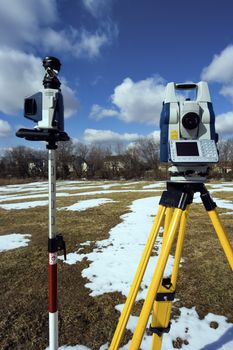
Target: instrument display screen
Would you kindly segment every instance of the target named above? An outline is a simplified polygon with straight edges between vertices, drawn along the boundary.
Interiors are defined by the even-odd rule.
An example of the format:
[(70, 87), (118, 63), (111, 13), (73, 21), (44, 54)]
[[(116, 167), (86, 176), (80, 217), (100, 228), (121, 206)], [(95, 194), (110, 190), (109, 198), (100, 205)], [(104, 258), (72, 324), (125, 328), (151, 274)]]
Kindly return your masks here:
[(199, 156), (199, 154), (197, 142), (186, 142), (188, 143), (180, 142), (176, 142), (177, 157), (178, 156)]

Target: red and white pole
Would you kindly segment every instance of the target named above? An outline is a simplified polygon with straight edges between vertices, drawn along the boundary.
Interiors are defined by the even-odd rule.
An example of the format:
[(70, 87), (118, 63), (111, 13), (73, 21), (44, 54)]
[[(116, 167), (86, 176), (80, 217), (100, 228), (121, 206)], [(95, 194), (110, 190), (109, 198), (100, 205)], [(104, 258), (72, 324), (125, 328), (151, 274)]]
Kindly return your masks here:
[(57, 253), (58, 249), (56, 233), (56, 164), (55, 153), (56, 145), (54, 144), (54, 148), (50, 147), (50, 145), (47, 146), (49, 155), (48, 156), (48, 171), (49, 193), (49, 224), (48, 247), (49, 260), (48, 265), (48, 300), (49, 322), (49, 350), (58, 350), (58, 298), (57, 271)]

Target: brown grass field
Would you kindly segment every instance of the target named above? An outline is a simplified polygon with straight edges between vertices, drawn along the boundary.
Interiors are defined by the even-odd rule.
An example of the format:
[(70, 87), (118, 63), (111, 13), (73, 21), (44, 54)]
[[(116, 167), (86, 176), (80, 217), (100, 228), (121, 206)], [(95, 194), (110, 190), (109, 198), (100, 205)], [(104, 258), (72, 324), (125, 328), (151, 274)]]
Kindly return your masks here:
[[(47, 206), (34, 208), (18, 210), (5, 210), (0, 208), (0, 235), (15, 233), (32, 234), (29, 246), (0, 253), (0, 350), (7, 350), (44, 350), (48, 344), (47, 280), (47, 251), (48, 219)], [(184, 262), (180, 269), (175, 303), (173, 307), (173, 317), (179, 312), (179, 308), (183, 306), (189, 308), (195, 306), (200, 319), (209, 313), (226, 316), (229, 322), (233, 322), (233, 275), (207, 214), (201, 204), (192, 204), (187, 227), (183, 253)], [(99, 350), (100, 346), (111, 340), (120, 314), (115, 309), (115, 305), (123, 303), (125, 299), (120, 293), (106, 293), (97, 297), (90, 297), (90, 290), (84, 286), (88, 281), (81, 276), (82, 270), (90, 264), (86, 259), (77, 264), (68, 265), (59, 260), (59, 335), (60, 345), (71, 345), (82, 344), (93, 350)], [(111, 198), (116, 202), (83, 211), (57, 211), (57, 218), (58, 232), (63, 234), (67, 247), (67, 253), (77, 251), (81, 243), (88, 241), (93, 241), (90, 246), (85, 247), (85, 252), (91, 252), (95, 246), (95, 242), (108, 238), (110, 229), (120, 223), (122, 214), (129, 212), (128, 206), (136, 199), (158, 195), (162, 192), (127, 192), (96, 195), (95, 198)], [(85, 196), (73, 197), (70, 190), (70, 196), (57, 198), (57, 206), (61, 207), (69, 205), (81, 200), (92, 198)], [(219, 215), (233, 245), (233, 227), (232, 214)], [(212, 197), (233, 200), (233, 192), (215, 192)], [(134, 189), (141, 189), (148, 181), (130, 186)], [(127, 331), (124, 338), (124, 343), (130, 339), (131, 333)], [(230, 210), (218, 208), (218, 213), (223, 214)], [(138, 314), (141, 303), (137, 303), (134, 313)], [(117, 184), (113, 189), (122, 188)]]

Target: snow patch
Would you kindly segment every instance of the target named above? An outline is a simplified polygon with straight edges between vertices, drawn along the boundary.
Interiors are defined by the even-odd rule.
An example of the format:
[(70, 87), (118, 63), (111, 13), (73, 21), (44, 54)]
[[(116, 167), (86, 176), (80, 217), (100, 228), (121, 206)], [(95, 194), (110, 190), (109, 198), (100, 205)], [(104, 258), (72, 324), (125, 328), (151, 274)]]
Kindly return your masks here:
[(26, 247), (30, 241), (29, 237), (32, 235), (26, 234), (13, 233), (11, 234), (0, 236), (0, 252), (6, 251), (14, 249), (21, 247)]
[(7, 210), (13, 210), (11, 209), (17, 210), (24, 209), (33, 208), (41, 206), (45, 206), (48, 205), (48, 200), (43, 200), (45, 201), (38, 201), (24, 202), (16, 203), (4, 204), (0, 204), (0, 208)]
[(108, 203), (115, 202), (114, 200), (107, 198), (98, 198), (96, 199), (84, 200), (74, 204), (70, 206), (60, 208), (59, 210), (63, 210), (78, 211), (83, 211), (88, 209), (91, 208)]
[(143, 186), (143, 189), (147, 189), (156, 188), (165, 187), (166, 183), (167, 182), (158, 182), (160, 183), (156, 183)]
[[(67, 255), (66, 263), (73, 264), (86, 258), (91, 262), (88, 268), (82, 270), (82, 276), (91, 281), (85, 285), (92, 290), (90, 295), (95, 296), (116, 291), (118, 291), (127, 297), (132, 280), (134, 276), (153, 223), (153, 219), (157, 211), (160, 197), (152, 197), (135, 200), (130, 207), (131, 212), (121, 216), (122, 222), (110, 230), (110, 235), (109, 239), (96, 242), (96, 247), (91, 253), (85, 254), (72, 253)], [(145, 297), (147, 288), (150, 283), (156, 262), (158, 257), (153, 255), (150, 259), (138, 296), (138, 300)], [(171, 273), (174, 258), (170, 255), (165, 273), (167, 275)], [(155, 248), (158, 254), (161, 248), (162, 237), (158, 237), (156, 243)]]

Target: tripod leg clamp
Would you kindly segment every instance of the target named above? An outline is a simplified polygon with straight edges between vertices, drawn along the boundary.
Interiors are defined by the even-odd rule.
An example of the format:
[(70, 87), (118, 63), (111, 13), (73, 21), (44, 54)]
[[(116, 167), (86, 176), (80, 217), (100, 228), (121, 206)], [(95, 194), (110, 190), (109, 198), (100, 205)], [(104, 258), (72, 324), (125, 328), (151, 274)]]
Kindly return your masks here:
[(170, 277), (168, 278), (163, 278), (162, 283), (162, 287), (163, 287), (169, 291), (166, 292), (167, 291), (158, 292), (156, 295), (156, 299), (154, 300), (163, 302), (168, 301), (173, 301), (175, 298), (175, 290), (169, 292), (170, 289), (172, 288), (172, 285)]
[(171, 325), (171, 323), (170, 321), (168, 327), (164, 328), (158, 327), (152, 327), (150, 324), (149, 331), (152, 333), (156, 334), (160, 337), (163, 336), (164, 333), (169, 333)]
[(175, 291), (173, 286), (171, 282), (171, 278), (167, 278), (163, 278), (161, 285), (159, 289), (159, 292), (157, 292), (154, 304), (154, 311), (153, 309), (154, 314), (152, 317), (152, 325), (150, 325), (149, 330), (151, 332), (156, 334), (160, 337), (164, 334), (162, 333), (167, 333), (170, 331), (171, 323), (169, 320), (171, 309), (171, 304), (175, 297)]

